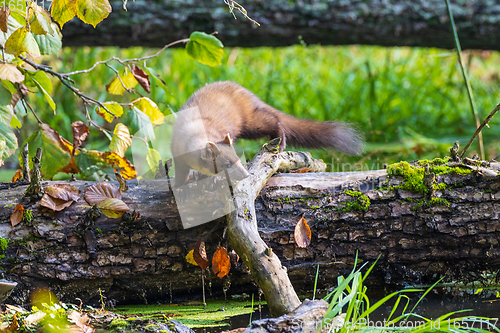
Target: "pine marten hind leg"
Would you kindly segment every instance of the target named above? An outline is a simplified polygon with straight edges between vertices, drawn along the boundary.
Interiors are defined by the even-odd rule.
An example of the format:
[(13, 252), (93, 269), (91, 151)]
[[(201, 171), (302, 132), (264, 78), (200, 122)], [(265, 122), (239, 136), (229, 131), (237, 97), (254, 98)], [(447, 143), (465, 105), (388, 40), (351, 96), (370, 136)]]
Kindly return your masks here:
[(284, 151), (286, 147), (286, 136), (285, 131), (281, 123), (281, 122), (278, 121), (277, 126), (278, 124), (278, 132), (280, 139), (281, 137), (281, 142), (279, 146), (279, 151), (280, 153)]

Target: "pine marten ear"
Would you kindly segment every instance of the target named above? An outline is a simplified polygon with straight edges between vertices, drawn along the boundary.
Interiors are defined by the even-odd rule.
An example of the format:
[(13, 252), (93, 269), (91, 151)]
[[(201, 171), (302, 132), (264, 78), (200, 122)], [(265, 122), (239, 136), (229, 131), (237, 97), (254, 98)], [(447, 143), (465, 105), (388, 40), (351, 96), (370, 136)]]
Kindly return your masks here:
[(216, 143), (209, 141), (208, 141), (205, 147), (202, 151), (201, 154), (201, 158), (205, 160), (213, 160), (213, 158), (218, 156), (221, 152), (220, 148), (218, 147)]
[(223, 142), (229, 145), (232, 145), (233, 143), (229, 133), (227, 133), (225, 137)]

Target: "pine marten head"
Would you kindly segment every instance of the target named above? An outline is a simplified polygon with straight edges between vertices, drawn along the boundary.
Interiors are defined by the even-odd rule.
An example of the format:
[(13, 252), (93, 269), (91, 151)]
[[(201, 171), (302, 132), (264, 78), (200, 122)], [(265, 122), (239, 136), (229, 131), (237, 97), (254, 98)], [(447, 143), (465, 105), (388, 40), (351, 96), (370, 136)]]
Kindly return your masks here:
[(222, 142), (216, 143), (209, 141), (201, 152), (201, 163), (199, 171), (208, 175), (214, 175), (227, 170), (230, 179), (227, 180), (233, 183), (241, 180), (249, 176), (249, 174), (242, 164), (240, 159), (236, 153), (229, 134), (228, 133)]

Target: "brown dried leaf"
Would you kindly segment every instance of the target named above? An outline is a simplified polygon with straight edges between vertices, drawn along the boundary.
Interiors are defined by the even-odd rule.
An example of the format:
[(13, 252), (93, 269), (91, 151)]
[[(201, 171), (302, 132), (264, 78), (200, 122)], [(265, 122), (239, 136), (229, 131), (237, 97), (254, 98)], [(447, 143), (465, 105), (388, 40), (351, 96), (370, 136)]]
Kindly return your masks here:
[(215, 252), (212, 261), (212, 269), (214, 273), (215, 274), (220, 278), (224, 277), (225, 276), (229, 273), (230, 267), (231, 267), (230, 258), (227, 253), (227, 249), (225, 247), (219, 246)]
[(122, 197), (120, 192), (118, 188), (114, 185), (110, 183), (106, 182), (101, 182), (85, 189), (85, 196), (84, 194), (85, 199), (89, 205), (94, 205), (99, 203), (107, 198), (114, 198), (121, 199)]
[(72, 129), (73, 133), (73, 156), (75, 152), (79, 147), (80, 147), (82, 143), (86, 138), (89, 133), (89, 128), (86, 124), (81, 121), (76, 121), (71, 124)]
[(64, 200), (52, 197), (46, 193), (42, 196), (40, 203), (41, 207), (42, 206), (50, 209), (54, 211), (60, 211), (70, 206), (73, 202), (73, 200)]
[(20, 169), (18, 169), (13, 177), (11, 181), (13, 183), (17, 182), (20, 178), (21, 180), (22, 174), (22, 170)]
[(150, 93), (150, 83), (149, 76), (140, 68), (133, 64), (132, 67), (132, 73), (134, 77), (142, 87), (147, 93)]
[(202, 238), (200, 238), (195, 245), (193, 256), (198, 265), (204, 270), (208, 267), (208, 261), (205, 248), (205, 243)]
[(296, 244), (300, 247), (303, 248), (307, 247), (310, 243), (311, 239), (311, 231), (303, 215), (295, 227), (294, 236)]
[(115, 198), (107, 198), (97, 204), (97, 206), (101, 211), (101, 212), (109, 218), (117, 218), (121, 217), (124, 213), (129, 211), (130, 209), (121, 199)]
[(10, 9), (8, 6), (4, 6), (0, 8), (0, 30), (7, 34), (8, 31), (8, 18), (10, 14)]
[(126, 180), (122, 177), (120, 173), (116, 172), (115, 171), (115, 176), (120, 185), (119, 191), (122, 193), (126, 192), (128, 189), (128, 185), (126, 184)]
[(303, 168), (302, 168), (294, 170), (290, 170), (290, 173), (304, 173), (311, 172), (311, 169), (306, 167), (305, 167)]
[(75, 186), (68, 184), (55, 184), (45, 188), (45, 193), (49, 195), (53, 198), (58, 199), (65, 201), (78, 201), (80, 197), (81, 191)]
[(72, 329), (73, 332), (91, 332), (87, 329), (92, 329), (88, 325), (90, 321), (90, 319), (87, 314), (78, 312), (79, 311), (71, 310), (66, 317), (74, 323), (76, 327), (80, 329), (81, 330), (76, 330)]
[(21, 222), (23, 217), (24, 209), (23, 205), (19, 204), (16, 204), (14, 211), (10, 217), (12, 227), (14, 227)]

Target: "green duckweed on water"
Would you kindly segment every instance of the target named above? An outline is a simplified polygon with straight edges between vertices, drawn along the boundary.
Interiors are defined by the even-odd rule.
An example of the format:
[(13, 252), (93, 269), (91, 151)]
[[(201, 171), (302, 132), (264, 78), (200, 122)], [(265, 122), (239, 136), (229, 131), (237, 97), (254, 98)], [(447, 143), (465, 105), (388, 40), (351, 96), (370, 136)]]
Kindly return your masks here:
[(143, 319), (152, 319), (159, 321), (170, 319), (174, 319), (192, 328), (211, 327), (217, 327), (230, 325), (222, 321), (232, 317), (251, 313), (258, 308), (258, 304), (254, 303), (254, 307), (252, 311), (251, 301), (235, 301), (213, 300), (207, 302), (205, 310), (201, 302), (191, 302), (187, 305), (183, 304), (149, 305), (134, 305), (117, 307), (114, 312), (121, 315), (135, 315), (139, 316)]

